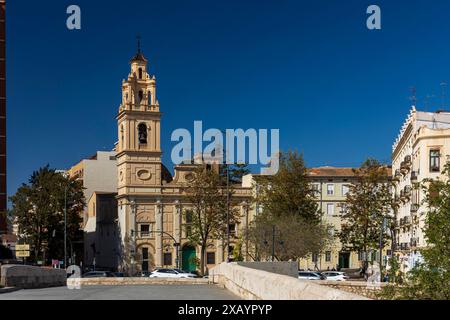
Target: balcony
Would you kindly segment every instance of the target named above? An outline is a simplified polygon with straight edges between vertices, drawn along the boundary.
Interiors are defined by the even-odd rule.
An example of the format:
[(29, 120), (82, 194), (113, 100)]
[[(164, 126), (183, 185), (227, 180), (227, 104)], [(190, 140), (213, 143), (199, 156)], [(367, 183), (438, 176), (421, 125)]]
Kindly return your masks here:
[(410, 212), (412, 213), (416, 213), (418, 210), (420, 206), (421, 205), (413, 203), (412, 205), (411, 203)]
[(403, 242), (405, 243), (400, 243), (400, 250), (404, 250), (405, 251), (410, 249), (410, 244), (407, 242)]
[(403, 160), (400, 164), (400, 170), (402, 174), (405, 174), (408, 170), (408, 169), (404, 161)]
[(412, 156), (406, 156), (402, 162), (400, 164), (400, 170), (403, 175), (405, 175), (410, 169), (412, 164), (411, 157)]
[(408, 156), (405, 156), (404, 160), (405, 166), (409, 168), (412, 164), (412, 157), (410, 155), (406, 155)]
[(411, 186), (405, 186), (404, 190), (403, 194), (404, 192), (404, 197), (409, 199), (411, 196), (411, 192), (412, 190)]
[(411, 218), (410, 216), (407, 216), (402, 218), (399, 220), (400, 227), (401, 225), (402, 227), (407, 225), (411, 224)]
[(410, 247), (413, 248), (418, 247), (419, 245), (419, 238), (417, 237), (412, 237), (410, 240)]
[(400, 181), (400, 179), (402, 175), (400, 170), (398, 168), (397, 171), (396, 169), (393, 177), (393, 181), (398, 181), (396, 182)]

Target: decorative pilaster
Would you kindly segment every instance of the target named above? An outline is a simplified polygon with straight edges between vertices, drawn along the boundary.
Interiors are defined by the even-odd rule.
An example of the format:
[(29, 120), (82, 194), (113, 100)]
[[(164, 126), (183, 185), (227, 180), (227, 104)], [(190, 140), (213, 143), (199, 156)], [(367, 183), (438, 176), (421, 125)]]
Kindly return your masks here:
[(156, 233), (155, 234), (155, 265), (158, 266), (162, 266), (163, 248), (162, 240), (163, 238), (162, 232), (163, 220), (163, 206), (160, 200), (159, 199), (156, 203), (155, 208), (155, 218), (156, 222), (155, 229)]

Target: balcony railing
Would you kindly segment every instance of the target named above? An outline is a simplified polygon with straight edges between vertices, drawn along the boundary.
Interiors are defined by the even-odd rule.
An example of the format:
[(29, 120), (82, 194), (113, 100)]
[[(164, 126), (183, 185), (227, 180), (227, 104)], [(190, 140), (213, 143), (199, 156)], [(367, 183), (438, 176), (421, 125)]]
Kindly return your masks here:
[(404, 191), (404, 195), (406, 198), (410, 198), (411, 196), (411, 190), (412, 190), (411, 186), (405, 186)]
[(405, 166), (410, 167), (412, 163), (411, 159), (412, 159), (411, 155), (406, 155), (408, 156), (405, 156), (404, 160)]
[(400, 181), (401, 175), (401, 171), (398, 169), (396, 170), (395, 171), (393, 178), (394, 181)]
[(400, 164), (400, 169), (402, 173), (405, 171), (407, 171), (407, 166), (406, 166), (404, 161), (403, 160)]
[(419, 243), (419, 238), (417, 237), (412, 237), (410, 240), (410, 247), (415, 248), (413, 247), (418, 247)]
[(411, 218), (410, 216), (406, 216), (406, 217), (401, 218), (399, 222), (400, 224), (400, 226), (405, 226), (411, 224)]
[(404, 243), (400, 243), (400, 250), (409, 250), (410, 248), (410, 244), (406, 242)]

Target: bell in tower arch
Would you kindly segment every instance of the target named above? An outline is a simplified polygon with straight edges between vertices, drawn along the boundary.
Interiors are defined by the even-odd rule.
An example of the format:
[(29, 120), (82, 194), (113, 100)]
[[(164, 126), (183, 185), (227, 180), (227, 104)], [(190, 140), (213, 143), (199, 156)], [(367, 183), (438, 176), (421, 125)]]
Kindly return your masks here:
[(138, 135), (139, 143), (142, 144), (147, 144), (147, 127), (145, 123), (140, 123), (138, 126)]

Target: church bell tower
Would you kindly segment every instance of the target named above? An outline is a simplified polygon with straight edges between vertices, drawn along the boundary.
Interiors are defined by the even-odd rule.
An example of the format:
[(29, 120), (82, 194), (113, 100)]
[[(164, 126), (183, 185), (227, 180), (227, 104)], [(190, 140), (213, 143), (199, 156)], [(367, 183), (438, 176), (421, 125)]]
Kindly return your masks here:
[(127, 79), (122, 81), (122, 100), (117, 117), (118, 125), (118, 142), (116, 147), (118, 166), (118, 197), (148, 194), (150, 187), (161, 186), (161, 159), (162, 153), (160, 145), (160, 123), (161, 115), (158, 101), (156, 97), (156, 81), (155, 76), (150, 75), (147, 68), (148, 62), (141, 51), (139, 41), (137, 52), (130, 61), (131, 69)]

